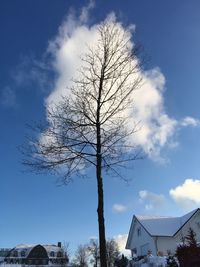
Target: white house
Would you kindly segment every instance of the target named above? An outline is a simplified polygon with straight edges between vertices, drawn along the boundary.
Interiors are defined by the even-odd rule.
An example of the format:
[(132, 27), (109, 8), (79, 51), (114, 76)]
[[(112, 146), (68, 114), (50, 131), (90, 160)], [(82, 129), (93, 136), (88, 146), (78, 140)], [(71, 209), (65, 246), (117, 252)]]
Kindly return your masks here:
[(181, 217), (162, 217), (138, 216), (134, 215), (132, 221), (130, 229), (126, 246), (126, 250), (127, 249), (131, 250), (132, 254), (139, 256), (147, 255), (148, 250), (151, 250), (152, 254), (156, 255), (158, 251), (162, 251), (165, 255), (170, 250), (173, 254), (176, 249), (178, 244), (182, 241), (183, 237), (187, 235), (190, 227), (195, 231), (197, 241), (200, 242), (200, 209), (198, 208), (185, 215)]

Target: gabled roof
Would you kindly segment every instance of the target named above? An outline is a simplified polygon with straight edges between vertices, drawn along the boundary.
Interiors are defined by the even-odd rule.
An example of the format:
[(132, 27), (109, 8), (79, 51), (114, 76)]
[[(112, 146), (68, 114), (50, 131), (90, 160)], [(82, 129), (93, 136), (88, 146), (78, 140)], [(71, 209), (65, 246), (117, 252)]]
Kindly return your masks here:
[(173, 236), (174, 234), (180, 227), (181, 226), (179, 218), (167, 217), (153, 217), (155, 218), (149, 217), (150, 218), (144, 217), (136, 216), (137, 219), (140, 223), (151, 236)]
[(144, 216), (135, 216), (140, 223), (147, 231), (151, 236), (174, 236), (183, 226), (199, 209), (196, 209), (192, 211), (183, 216), (179, 217), (164, 217), (158, 216), (160, 217)]
[(126, 247), (128, 248), (130, 245), (130, 240), (132, 235), (134, 222), (137, 220), (151, 236), (173, 236), (186, 224), (188, 220), (196, 214), (196, 212), (200, 210), (199, 208), (192, 211), (181, 217), (177, 217), (147, 216), (140, 216), (134, 215), (133, 218), (130, 230)]

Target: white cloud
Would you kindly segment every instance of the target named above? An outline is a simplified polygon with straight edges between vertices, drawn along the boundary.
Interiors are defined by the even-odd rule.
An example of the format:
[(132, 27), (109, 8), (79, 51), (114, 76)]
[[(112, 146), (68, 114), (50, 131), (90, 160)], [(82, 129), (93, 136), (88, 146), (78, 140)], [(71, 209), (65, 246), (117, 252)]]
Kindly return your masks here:
[(81, 11), (80, 17), (80, 21), (83, 23), (86, 23), (87, 22), (89, 18), (89, 14), (90, 10), (94, 8), (95, 4), (96, 3), (92, 0), (90, 0), (87, 6), (83, 7)]
[(183, 208), (187, 210), (188, 209), (199, 207), (200, 203), (200, 180), (196, 179), (186, 179), (183, 184), (171, 189), (169, 192), (170, 196), (174, 199), (174, 201), (178, 204)]
[(126, 256), (129, 256), (127, 257), (131, 256), (130, 253), (130, 251), (125, 249), (126, 244), (128, 236), (128, 234), (120, 234), (116, 236), (114, 236), (114, 240), (117, 242), (119, 249), (120, 252)]
[[(164, 105), (165, 78), (160, 69), (158, 67), (147, 71), (142, 71), (138, 74), (143, 77), (143, 84), (140, 89), (136, 90), (134, 93), (133, 99), (132, 122), (130, 119), (130, 125), (140, 122), (139, 126), (140, 130), (136, 132), (132, 141), (137, 146), (141, 147), (143, 150), (152, 160), (162, 162), (164, 161), (161, 155), (162, 148), (172, 148), (178, 144), (174, 138), (175, 132), (182, 126), (192, 125), (196, 127), (197, 121), (191, 117), (186, 117), (180, 122), (175, 119), (170, 117), (166, 112)], [(81, 55), (86, 53), (89, 44), (90, 48), (98, 42), (98, 24), (90, 26), (87, 25), (90, 10), (94, 7), (94, 2), (91, 0), (87, 6), (82, 8), (79, 18), (77, 17), (71, 12), (59, 28), (57, 36), (49, 42), (47, 53), (51, 59), (51, 63), (54, 73), (56, 73), (56, 78), (53, 83), (53, 89), (51, 93), (46, 99), (46, 103), (47, 107), (57, 103), (62, 99), (62, 97), (69, 94), (69, 89), (72, 84), (72, 79), (76, 78), (77, 73), (81, 66), (82, 62), (80, 58)], [(135, 25), (131, 25), (126, 28), (131, 36), (135, 29)], [(115, 14), (113, 12), (108, 16), (111, 21), (115, 20)], [(118, 22), (118, 26), (121, 32), (124, 27)], [(134, 45), (132, 37), (132, 42), (129, 43), (130, 47)], [(38, 81), (40, 78), (36, 77)]]
[(97, 38), (97, 27), (95, 26), (91, 28), (87, 27), (86, 25), (82, 24), (80, 20), (76, 20), (74, 16), (70, 14), (60, 27), (58, 36), (54, 40), (49, 43), (48, 52), (52, 55), (53, 59), (52, 65), (54, 69), (57, 74), (57, 78), (55, 81), (55, 85), (53, 91), (46, 100), (47, 106), (51, 105), (53, 103), (58, 103), (63, 97), (69, 93), (69, 88), (72, 83), (72, 79), (76, 77), (78, 71), (82, 63), (81, 58), (82, 54), (86, 53), (87, 49), (87, 44), (92, 44), (96, 42)]
[(136, 121), (141, 121), (141, 129), (135, 134), (136, 143), (140, 145), (149, 156), (151, 158), (155, 160), (163, 160), (160, 156), (161, 149), (165, 146), (170, 146), (173, 142), (173, 136), (176, 128), (177, 122), (175, 119), (169, 117), (166, 113), (164, 107), (164, 101), (163, 94), (165, 83), (165, 78), (159, 69), (160, 68), (156, 68), (142, 73), (144, 80), (144, 85), (140, 89), (135, 92), (134, 99), (134, 110), (133, 115)]
[[(160, 152), (163, 147), (171, 144), (177, 123), (175, 119), (170, 118), (165, 112), (163, 94), (165, 83), (165, 77), (158, 68), (156, 68), (151, 70), (139, 73), (143, 78), (144, 83), (140, 89), (135, 91), (134, 95), (133, 110), (133, 118), (135, 122), (140, 122), (140, 130), (135, 134), (134, 139), (135, 144), (142, 147), (146, 154), (151, 158), (155, 160), (161, 160)], [(70, 87), (72, 80), (76, 75), (78, 70), (82, 64), (80, 58), (80, 51), (84, 54), (87, 50), (87, 45), (91, 46), (95, 45), (98, 39), (98, 25), (94, 25), (90, 27), (83, 23), (82, 14), (79, 18), (75, 18), (71, 13), (60, 27), (58, 36), (50, 42), (48, 50), (54, 58), (53, 65), (56, 72), (58, 74), (54, 89), (46, 100), (47, 106), (51, 105), (54, 102), (59, 102), (62, 96), (69, 93), (68, 88)], [(114, 14), (110, 14), (111, 20), (115, 19)], [(133, 24), (129, 31), (130, 36), (134, 27), (133, 28)], [(119, 23), (119, 29), (122, 29), (122, 25)], [(130, 43), (130, 47), (135, 44)]]
[(122, 213), (126, 211), (127, 209), (128, 208), (124, 205), (120, 204), (114, 204), (113, 207), (113, 211), (117, 213)]
[(146, 190), (141, 190), (143, 191), (139, 191), (139, 201), (145, 205), (145, 209), (148, 211), (151, 210), (155, 211), (161, 209), (166, 206), (166, 202), (167, 203), (164, 195), (160, 194), (156, 194)]
[(189, 116), (185, 117), (181, 122), (181, 125), (184, 126), (191, 126), (195, 127), (200, 125), (200, 120), (194, 118)]

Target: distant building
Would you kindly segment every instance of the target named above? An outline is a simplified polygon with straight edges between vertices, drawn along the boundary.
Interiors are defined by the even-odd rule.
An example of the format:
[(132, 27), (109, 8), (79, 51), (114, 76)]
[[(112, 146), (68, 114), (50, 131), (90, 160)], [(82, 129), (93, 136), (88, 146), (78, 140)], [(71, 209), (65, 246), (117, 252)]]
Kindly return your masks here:
[(3, 248), (1, 249), (0, 250), (0, 265), (3, 261), (4, 263), (4, 260), (7, 255), (11, 249), (9, 248)]
[(141, 256), (147, 255), (148, 251), (151, 250), (152, 254), (156, 255), (158, 251), (162, 251), (166, 255), (168, 250), (174, 253), (177, 247), (181, 242), (183, 238), (187, 235), (190, 227), (195, 231), (196, 235), (197, 242), (200, 242), (200, 209), (198, 208), (187, 214), (181, 217), (166, 217), (138, 216), (134, 215), (132, 221), (130, 229), (126, 246), (126, 250), (127, 249), (131, 250), (132, 256), (136, 255)]
[(8, 250), (0, 250), (2, 254), (1, 261), (4, 265), (8, 265), (12, 264), (24, 266), (27, 265), (35, 265), (62, 266), (66, 266), (68, 262), (68, 259), (64, 251), (61, 246), (61, 242), (58, 242), (58, 245), (30, 245), (24, 244), (18, 245), (12, 249)]

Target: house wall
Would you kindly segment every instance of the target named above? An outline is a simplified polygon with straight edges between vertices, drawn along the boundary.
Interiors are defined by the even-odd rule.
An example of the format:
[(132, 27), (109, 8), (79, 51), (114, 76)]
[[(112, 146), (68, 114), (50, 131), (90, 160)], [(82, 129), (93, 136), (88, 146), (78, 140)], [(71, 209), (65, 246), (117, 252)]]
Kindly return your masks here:
[(198, 211), (183, 227), (174, 237), (158, 237), (157, 240), (157, 246), (158, 250), (163, 252), (165, 255), (169, 249), (172, 253), (175, 253), (177, 247), (180, 242), (182, 242), (182, 238), (187, 235), (188, 235), (188, 231), (190, 227), (193, 229), (196, 234), (196, 238), (199, 243), (200, 241), (200, 211)]
[(154, 255), (155, 255), (156, 251), (155, 243), (153, 237), (151, 237), (148, 233), (141, 225), (136, 219), (134, 222), (134, 223), (131, 242), (130, 243), (130, 248), (128, 249), (131, 249), (133, 255), (135, 248), (137, 256), (139, 256), (146, 255), (148, 250), (151, 250)]
[(177, 239), (179, 243), (180, 241), (180, 235), (177, 235), (177, 237), (158, 237), (157, 240), (157, 247), (158, 251), (161, 251), (165, 254), (163, 255), (167, 255), (167, 252), (170, 251), (172, 253), (174, 253), (176, 249), (177, 245)]
[[(200, 211), (198, 211), (187, 223), (181, 230), (179, 234), (184, 237), (185, 236), (188, 234), (188, 229), (191, 227), (194, 231), (196, 234), (196, 238), (199, 243), (200, 241)], [(179, 241), (180, 243), (180, 238)]]

